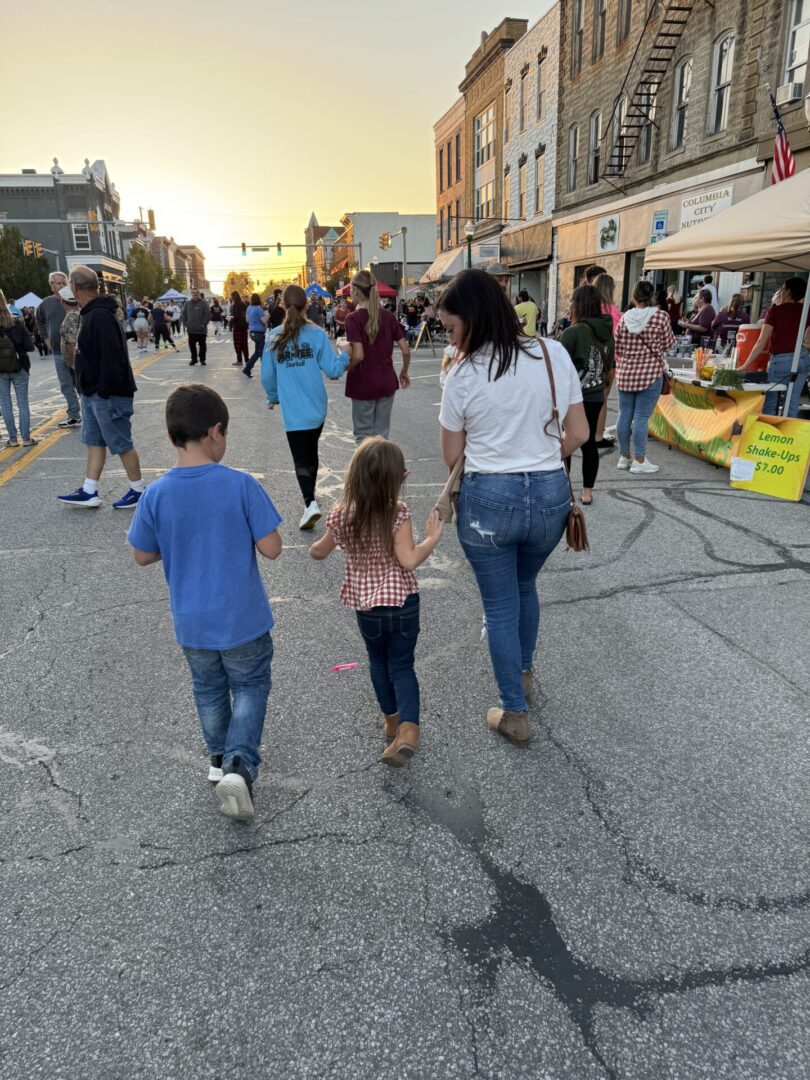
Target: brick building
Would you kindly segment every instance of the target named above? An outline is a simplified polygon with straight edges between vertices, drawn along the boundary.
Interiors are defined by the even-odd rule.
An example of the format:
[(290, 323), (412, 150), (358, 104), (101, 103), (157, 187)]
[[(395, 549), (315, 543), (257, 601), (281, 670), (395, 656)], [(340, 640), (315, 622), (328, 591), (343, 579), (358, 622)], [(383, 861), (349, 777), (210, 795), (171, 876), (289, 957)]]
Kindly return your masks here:
[(423, 278), (424, 283), (437, 283), (448, 280), (464, 266), (466, 243), (465, 226), (471, 215), (470, 171), (466, 157), (465, 102), (461, 96), (434, 125), (436, 214), (436, 258)]
[(196, 287), (202, 289), (210, 289), (210, 283), (205, 275), (205, 257), (202, 251), (194, 245), (177, 245), (177, 251), (184, 261), (184, 270), (190, 287)]

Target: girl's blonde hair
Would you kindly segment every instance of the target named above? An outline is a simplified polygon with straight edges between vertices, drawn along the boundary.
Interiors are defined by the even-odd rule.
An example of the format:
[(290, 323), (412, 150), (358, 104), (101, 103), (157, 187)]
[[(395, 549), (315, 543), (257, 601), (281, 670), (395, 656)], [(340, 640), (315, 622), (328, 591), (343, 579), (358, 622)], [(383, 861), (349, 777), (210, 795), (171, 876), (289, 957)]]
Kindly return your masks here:
[(594, 279), (593, 286), (599, 294), (601, 302), (609, 307), (614, 304), (615, 288), (615, 281), (613, 277), (606, 273), (601, 273)]
[(373, 343), (379, 331), (380, 319), (380, 306), (376, 280), (370, 272), (365, 270), (360, 270), (354, 274), (351, 280), (351, 286), (359, 290), (368, 301), (368, 320), (365, 329), (369, 342)]
[(667, 295), (675, 304), (679, 304), (681, 300), (681, 295), (675, 284), (668, 285)]
[(285, 287), (282, 296), (282, 301), (285, 308), (285, 315), (281, 334), (273, 345), (277, 356), (280, 360), (285, 349), (290, 340), (296, 345), (300, 329), (307, 324), (306, 312), (307, 302), (307, 297), (303, 288), (298, 285), (292, 284)]
[(0, 290), (0, 323), (4, 328), (8, 328), (14, 325), (15, 320), (8, 306), (6, 298), (2, 290)]
[(347, 469), (341, 503), (344, 514), (344, 525), (353, 548), (361, 550), (376, 540), (390, 556), (394, 554), (393, 526), (397, 510), (400, 492), (405, 476), (405, 460), (401, 448), (380, 436), (366, 438), (355, 451)]

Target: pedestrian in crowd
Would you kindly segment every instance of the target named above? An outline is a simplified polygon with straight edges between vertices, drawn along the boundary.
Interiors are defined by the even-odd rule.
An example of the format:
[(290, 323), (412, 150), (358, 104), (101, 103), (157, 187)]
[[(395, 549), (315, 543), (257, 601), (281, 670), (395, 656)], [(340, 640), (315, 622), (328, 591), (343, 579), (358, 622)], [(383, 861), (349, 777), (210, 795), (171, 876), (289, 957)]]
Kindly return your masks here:
[(148, 298), (143, 298), (140, 304), (134, 306), (132, 313), (133, 326), (136, 336), (138, 352), (141, 354), (147, 352), (150, 329), (150, 319), (151, 313), (148, 304)]
[[(356, 444), (371, 435), (380, 435), (388, 439), (394, 396), (398, 388), (406, 389), (411, 385), (408, 371), (410, 363), (410, 350), (399, 322), (390, 312), (380, 308), (376, 279), (369, 271), (360, 270), (351, 278), (351, 296), (357, 309), (347, 316), (345, 324), (351, 366), (346, 381), (346, 396), (352, 400), (352, 424)], [(399, 378), (394, 370), (393, 351), (395, 343), (401, 351), (402, 361)]]
[(99, 279), (90, 267), (78, 265), (72, 268), (69, 283), (81, 309), (80, 326), (75, 356), (76, 379), (83, 399), (82, 442), (87, 446), (87, 469), (84, 484), (69, 494), (57, 496), (62, 503), (79, 507), (99, 507), (98, 483), (104, 467), (107, 451), (119, 456), (130, 482), (130, 487), (123, 497), (113, 503), (113, 509), (133, 509), (144, 491), (138, 455), (132, 443), (131, 424), (134, 394), (137, 389), (130, 363), (126, 340), (115, 315), (116, 300), (110, 295), (99, 295)]
[[(466, 270), (458, 274), (439, 301), (440, 317), (459, 356), (444, 385), (440, 415), (442, 457), (451, 470), (462, 455), (466, 456), (458, 510), (458, 539), (475, 575), (485, 611), (489, 648), (502, 706), (488, 710), (487, 725), (518, 746), (527, 746), (530, 736), (528, 705), (533, 693), (532, 669), (540, 616), (536, 578), (545, 561), (563, 537), (570, 507), (570, 495), (562, 458), (569, 457), (589, 436), (578, 375), (565, 349), (557, 342), (524, 338), (515, 311), (489, 273), (477, 270)], [(553, 417), (553, 393), (563, 430), (562, 447)], [(546, 354), (553, 372), (555, 391), (549, 381)]]
[(521, 290), (518, 295), (518, 303), (514, 306), (520, 323), (526, 336), (533, 338), (537, 336), (537, 329), (540, 312), (538, 307), (530, 297), (527, 290)]
[(668, 313), (667, 300), (667, 292), (663, 284), (659, 284), (655, 286), (655, 302), (659, 309)]
[(159, 351), (161, 346), (161, 341), (165, 342), (167, 348), (170, 347), (176, 351), (176, 347), (169, 331), (169, 324), (168, 316), (161, 302), (156, 302), (153, 307), (151, 314), (151, 320), (154, 339), (154, 346), (155, 352)]
[(257, 564), (256, 553), (273, 560), (282, 552), (281, 517), (260, 483), (248, 474), (220, 465), (226, 450), (229, 415), (225, 402), (213, 389), (196, 383), (175, 388), (165, 404), (169, 439), (177, 451), (176, 466), (155, 481), (144, 495), (127, 535), (137, 563), (144, 566), (163, 560), (176, 638), (188, 662), (199, 720), (210, 759), (208, 779), (215, 783), (222, 813), (239, 821), (254, 818), (253, 788), (261, 761), (260, 748), (271, 681), (273, 617)]
[(263, 309), (259, 295), (254, 292), (251, 297), (251, 302), (246, 311), (246, 315), (250, 339), (255, 347), (253, 353), (243, 369), (243, 374), (252, 379), (252, 370), (256, 363), (261, 357), (264, 348), (268, 318)]
[(717, 290), (713, 282), (713, 275), (707, 274), (703, 280), (703, 288), (710, 293), (710, 302), (716, 311), (719, 307), (719, 300)]
[(592, 264), (585, 270), (580, 284), (585, 284), (594, 285), (596, 280), (599, 276), (607, 273), (606, 269), (598, 264)]
[(192, 288), (191, 299), (185, 303), (183, 313), (183, 321), (188, 337), (189, 348), (191, 356), (189, 366), (194, 366), (199, 360), (200, 366), (206, 366), (207, 346), (207, 330), (210, 319), (210, 309), (198, 288)]
[(307, 530), (312, 528), (322, 515), (316, 497), (317, 476), (319, 465), (318, 446), (328, 408), (328, 398), (323, 382), (323, 375), (335, 380), (344, 374), (349, 364), (349, 356), (345, 351), (336, 356), (325, 332), (307, 317), (307, 299), (305, 291), (299, 285), (288, 285), (281, 296), (286, 318), (281, 326), (268, 334), (261, 366), (262, 383), (271, 409), (280, 403), (283, 422), (305, 508), (298, 527)]
[[(584, 285), (574, 290), (570, 307), (572, 325), (562, 333), (560, 342), (569, 354), (579, 377), (584, 407), (589, 429), (588, 439), (581, 446), (583, 483), (581, 497), (582, 505), (590, 505), (593, 500), (593, 490), (599, 469), (599, 452), (597, 446), (598, 425), (606, 397), (608, 374), (614, 368), (614, 341), (611, 314), (603, 312), (601, 295), (594, 286)], [(572, 459), (568, 456), (565, 460), (566, 467), (570, 470)]]
[[(789, 384), (797, 339), (801, 334), (802, 344), (796, 377), (797, 381), (793, 391), (787, 416), (797, 419), (799, 410), (801, 394), (810, 373), (810, 314), (802, 326), (803, 303), (808, 285), (802, 278), (790, 277), (780, 287), (778, 301), (767, 310), (759, 337), (741, 371), (755, 371), (759, 368), (758, 359), (770, 350), (772, 354), (767, 370), (767, 382), (773, 384)], [(767, 415), (776, 415), (782, 391), (767, 390), (762, 412)]]
[(248, 326), (246, 314), (247, 307), (238, 291), (234, 290), (231, 295), (231, 327), (233, 338), (233, 343), (236, 359), (231, 366), (241, 366), (244, 358), (245, 363), (249, 363), (248, 334)]
[[(8, 437), (5, 447), (33, 446), (37, 441), (31, 437), (30, 422), (29, 395), (30, 360), (28, 354), (33, 348), (33, 341), (22, 319), (15, 318), (9, 309), (5, 294), (0, 290), (0, 410), (7, 429)], [(19, 419), (19, 433), (15, 420), (11, 394), (12, 386), (15, 394)]]
[(336, 340), (343, 337), (345, 333), (345, 323), (349, 313), (346, 303), (344, 298), (341, 298), (334, 313), (335, 331)]
[(167, 310), (167, 314), (171, 321), (171, 331), (173, 335), (180, 335), (182, 327), (182, 308), (179, 302), (173, 301)]
[(495, 278), (507, 299), (511, 301), (511, 280), (514, 274), (509, 267), (499, 262), (495, 262), (488, 265), (485, 271)]
[(41, 336), (46, 346), (53, 352), (54, 364), (60, 389), (67, 406), (67, 417), (57, 425), (61, 428), (72, 428), (81, 426), (81, 412), (79, 400), (71, 374), (62, 355), (58, 352), (60, 345), (60, 329), (65, 312), (59, 296), (59, 291), (69, 283), (65, 274), (57, 271), (49, 274), (48, 279), (53, 294), (41, 302), (37, 310), (37, 322)]
[(323, 310), (320, 303), (316, 297), (312, 295), (306, 310), (306, 316), (309, 321), (320, 327), (324, 326), (324, 319)]
[[(610, 275), (604, 272), (597, 275), (591, 283), (600, 296), (600, 309), (602, 314), (607, 314), (611, 316), (612, 335), (614, 335), (621, 317), (621, 313), (615, 303), (615, 279)], [(597, 425), (595, 446), (599, 449), (612, 449), (615, 445), (614, 439), (605, 437), (605, 431), (607, 423), (607, 404), (615, 375), (615, 366), (611, 365), (605, 372), (605, 394)]]
[(79, 389), (76, 379), (75, 362), (75, 354), (80, 324), (80, 309), (75, 296), (70, 286), (65, 286), (59, 294), (65, 313), (60, 332), (60, 346), (78, 393)]
[(654, 287), (649, 281), (639, 280), (632, 291), (633, 307), (622, 315), (615, 337), (616, 378), (619, 396), (619, 414), (617, 422), (617, 437), (620, 454), (617, 469), (630, 471), (633, 475), (647, 475), (659, 472), (659, 467), (646, 457), (648, 422), (661, 394), (665, 364), (664, 356), (675, 340), (669, 317), (656, 306), (654, 298)]
[(674, 334), (678, 335), (680, 332), (680, 323), (683, 313), (683, 299), (676, 285), (670, 284), (667, 289), (666, 309), (669, 316)]
[(710, 335), (712, 325), (717, 313), (711, 302), (711, 292), (706, 288), (700, 290), (695, 297), (697, 313), (692, 320), (681, 319), (680, 325), (683, 329), (691, 334), (691, 343), (697, 346)]
[(224, 313), (218, 299), (214, 298), (210, 306), (210, 317), (214, 330), (214, 338), (218, 337), (223, 321)]
[(414, 542), (411, 511), (399, 497), (407, 472), (400, 447), (379, 436), (366, 439), (355, 451), (348, 468), (341, 502), (328, 514), (326, 534), (310, 548), (310, 555), (317, 560), (325, 559), (339, 546), (344, 552), (344, 577), (340, 595), (341, 602), (356, 612), (357, 624), (367, 649), (371, 681), (383, 717), (384, 735), (390, 742), (379, 760), (391, 767), (406, 765), (418, 748), (420, 729), (419, 685), (414, 669), (414, 657), (420, 626), (420, 603), (418, 586), (414, 571), (431, 555), (440, 538), (443, 526), (435, 509), (428, 517), (423, 541)]
[(324, 315), (325, 324), (325, 328), (328, 335), (332, 336), (334, 329), (334, 307), (330, 302), (326, 308)]
[(273, 292), (273, 299), (268, 312), (267, 326), (271, 329), (277, 328), (284, 321), (285, 313), (281, 302), (282, 290), (277, 288)]
[(731, 343), (740, 327), (748, 322), (748, 313), (744, 306), (740, 292), (733, 294), (728, 305), (721, 309), (711, 324), (711, 334), (716, 336), (718, 340), (724, 345)]

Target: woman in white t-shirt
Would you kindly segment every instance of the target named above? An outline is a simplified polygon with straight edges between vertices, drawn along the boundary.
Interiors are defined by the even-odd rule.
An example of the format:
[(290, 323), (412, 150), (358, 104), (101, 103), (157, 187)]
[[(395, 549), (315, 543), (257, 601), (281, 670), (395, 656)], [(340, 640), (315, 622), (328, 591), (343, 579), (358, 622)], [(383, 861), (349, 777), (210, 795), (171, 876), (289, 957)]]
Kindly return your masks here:
[(502, 707), (488, 710), (487, 725), (520, 747), (529, 744), (528, 703), (532, 696), (532, 666), (539, 624), (536, 576), (563, 535), (570, 506), (569, 487), (562, 461), (587, 440), (589, 431), (579, 378), (566, 350), (557, 341), (545, 340), (555, 381), (557, 405), (564, 435), (561, 447), (552, 413), (551, 388), (540, 342), (523, 336), (517, 315), (494, 278), (482, 271), (468, 270), (459, 274), (441, 298), (439, 315), (460, 357), (446, 376), (440, 415), (442, 456), (451, 469), (462, 452), (466, 460), (459, 504), (458, 538), (476, 577), (485, 612), (490, 653)]

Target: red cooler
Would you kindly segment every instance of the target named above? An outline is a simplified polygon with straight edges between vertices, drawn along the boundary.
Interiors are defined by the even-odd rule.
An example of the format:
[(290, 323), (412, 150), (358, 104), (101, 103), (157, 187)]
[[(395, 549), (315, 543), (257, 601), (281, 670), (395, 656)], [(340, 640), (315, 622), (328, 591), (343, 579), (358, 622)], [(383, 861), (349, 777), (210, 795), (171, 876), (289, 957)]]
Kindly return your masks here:
[[(738, 328), (736, 341), (737, 355), (737, 366), (741, 367), (747, 360), (760, 336), (761, 327), (754, 324), (743, 324)], [(769, 352), (761, 354), (756, 363), (754, 370), (767, 370)]]

